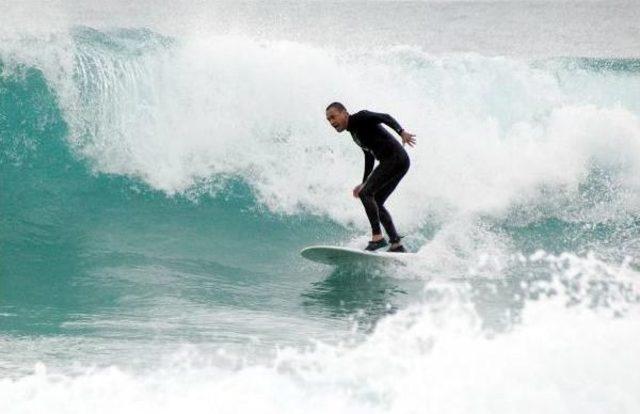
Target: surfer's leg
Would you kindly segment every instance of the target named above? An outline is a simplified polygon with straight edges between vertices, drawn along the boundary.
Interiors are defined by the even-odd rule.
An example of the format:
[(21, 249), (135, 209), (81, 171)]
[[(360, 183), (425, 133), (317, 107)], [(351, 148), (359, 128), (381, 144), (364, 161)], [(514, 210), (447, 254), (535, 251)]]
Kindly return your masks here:
[(377, 203), (379, 218), (381, 223), (389, 237), (390, 243), (399, 243), (400, 239), (395, 227), (391, 216), (387, 209), (384, 206), (384, 202), (397, 185), (402, 177), (401, 175), (388, 184), (375, 197)]
[(370, 223), (374, 239), (382, 234), (380, 224), (379, 208), (374, 195), (384, 186), (389, 179), (392, 171), (391, 165), (387, 163), (382, 162), (374, 169), (365, 182), (359, 194), (361, 200)]
[(394, 174), (391, 178), (374, 196), (378, 209), (379, 219), (388, 235), (393, 248), (400, 244), (400, 238), (397, 232), (390, 214), (384, 206), (386, 200), (395, 189), (408, 170), (409, 166), (409, 161), (407, 156), (406, 160), (402, 159), (398, 161)]
[(371, 225), (374, 240), (381, 236), (381, 232), (380, 225), (381, 221), (393, 244), (399, 245), (400, 239), (397, 233), (390, 215), (383, 205), (385, 201), (408, 170), (410, 165), (409, 156), (403, 151), (383, 161), (375, 168), (365, 182), (360, 192), (360, 197)]
[(384, 206), (378, 204), (379, 215), (380, 221), (385, 230), (389, 237), (390, 243), (399, 243), (400, 239), (392, 220), (391, 216)]

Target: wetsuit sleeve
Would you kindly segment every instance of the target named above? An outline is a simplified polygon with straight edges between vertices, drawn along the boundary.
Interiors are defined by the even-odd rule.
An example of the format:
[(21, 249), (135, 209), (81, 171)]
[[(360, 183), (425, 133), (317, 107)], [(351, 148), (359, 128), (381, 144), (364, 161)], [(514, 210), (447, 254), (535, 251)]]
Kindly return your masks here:
[(362, 182), (364, 183), (370, 174), (373, 168), (374, 162), (374, 156), (368, 152), (363, 150), (364, 155), (365, 157), (365, 161), (364, 174)]
[(361, 111), (363, 118), (373, 121), (377, 123), (383, 123), (390, 127), (400, 135), (403, 129), (397, 121), (392, 117), (388, 114), (384, 113), (378, 113), (370, 111)]

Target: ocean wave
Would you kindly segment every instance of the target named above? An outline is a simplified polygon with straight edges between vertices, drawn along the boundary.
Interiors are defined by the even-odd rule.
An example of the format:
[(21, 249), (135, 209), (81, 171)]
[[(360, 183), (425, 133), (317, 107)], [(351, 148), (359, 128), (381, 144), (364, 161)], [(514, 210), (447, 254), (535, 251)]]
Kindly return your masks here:
[[(208, 184), (217, 177), (237, 177), (247, 182), (259, 201), (271, 211), (290, 214), (303, 210), (324, 215), (343, 223), (363, 222), (348, 197), (347, 177), (357, 177), (363, 161), (345, 136), (335, 136), (322, 117), (323, 104), (339, 98), (354, 110), (364, 107), (393, 113), (407, 129), (417, 133), (421, 144), (410, 151), (414, 167), (392, 203), (401, 221), (415, 228), (437, 205), (463, 212), (498, 212), (523, 202), (542, 202), (544, 190), (576, 196), (595, 171), (606, 169), (618, 194), (625, 193), (627, 210), (637, 204), (640, 161), (638, 109), (634, 91), (640, 90), (640, 80), (632, 71), (609, 68), (634, 68), (633, 63), (579, 59), (558, 65), (557, 61), (542, 64), (473, 55), (431, 56), (415, 48), (394, 47), (381, 52), (356, 51), (347, 55), (294, 42), (261, 41), (242, 37), (223, 37), (171, 39), (146, 30), (119, 29), (105, 32), (78, 26), (67, 39), (42, 40), (58, 52), (20, 64), (20, 56), (3, 52), (5, 80), (16, 70), (41, 72), (61, 113), (29, 121), (36, 124), (52, 118), (65, 129), (66, 146), (95, 173), (129, 176), (169, 195), (209, 193)], [(14, 139), (16, 134), (8, 129), (5, 134)]]

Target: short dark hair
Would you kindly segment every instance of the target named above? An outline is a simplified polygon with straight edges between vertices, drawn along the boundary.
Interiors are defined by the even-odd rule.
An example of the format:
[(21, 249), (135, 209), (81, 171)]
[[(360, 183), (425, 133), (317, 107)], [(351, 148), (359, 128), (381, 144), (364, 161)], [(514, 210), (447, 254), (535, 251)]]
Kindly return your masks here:
[(326, 107), (326, 111), (327, 111), (331, 108), (335, 108), (340, 111), (346, 111), (346, 108), (342, 103), (338, 102), (332, 102)]

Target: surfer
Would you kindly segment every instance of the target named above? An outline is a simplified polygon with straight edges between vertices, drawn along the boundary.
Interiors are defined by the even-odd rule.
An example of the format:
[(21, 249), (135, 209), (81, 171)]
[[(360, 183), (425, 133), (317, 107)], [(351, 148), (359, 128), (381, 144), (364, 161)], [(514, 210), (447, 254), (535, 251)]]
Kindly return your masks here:
[[(416, 142), (415, 135), (405, 131), (395, 119), (387, 114), (363, 110), (350, 115), (344, 105), (339, 102), (333, 102), (326, 107), (326, 118), (329, 122), (338, 132), (349, 131), (353, 139), (363, 150), (365, 163), (362, 183), (353, 188), (353, 196), (361, 199), (372, 229), (372, 239), (364, 250), (373, 251), (389, 245), (382, 234), (380, 226), (381, 222), (389, 238), (391, 245), (388, 251), (393, 252), (406, 252), (393, 223), (391, 216), (384, 206), (386, 200), (409, 169), (410, 161), (404, 145), (414, 146)], [(385, 124), (395, 131), (402, 138), (402, 146), (381, 124)], [(375, 158), (380, 163), (373, 169)]]

